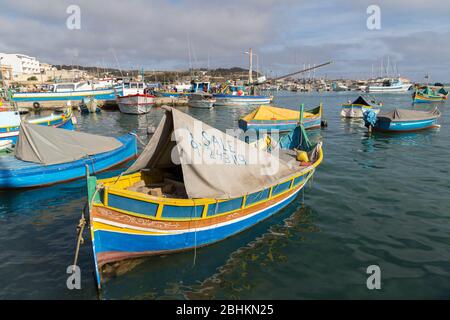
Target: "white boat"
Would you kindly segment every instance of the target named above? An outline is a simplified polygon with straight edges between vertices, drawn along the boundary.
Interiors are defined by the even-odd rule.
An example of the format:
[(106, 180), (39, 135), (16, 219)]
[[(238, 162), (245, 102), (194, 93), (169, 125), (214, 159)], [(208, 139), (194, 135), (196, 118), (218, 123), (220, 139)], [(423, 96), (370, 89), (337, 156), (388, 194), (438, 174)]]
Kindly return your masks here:
[(370, 99), (366, 99), (360, 95), (355, 101), (348, 101), (348, 103), (342, 105), (341, 112), (341, 117), (346, 118), (363, 118), (364, 112), (371, 110), (377, 114), (378, 114), (383, 103), (379, 102), (377, 103), (374, 101), (370, 101)]
[(405, 92), (409, 91), (412, 87), (412, 83), (405, 82), (400, 78), (385, 78), (387, 79), (382, 79), (382, 81), (370, 84), (367, 88), (367, 92), (372, 93), (391, 93)]
[(338, 92), (345, 91), (349, 91), (349, 88), (345, 85), (340, 82), (334, 82), (336, 83), (332, 83), (332, 85), (333, 91)]
[(196, 92), (198, 93), (193, 93), (189, 95), (188, 101), (188, 105), (191, 107), (196, 108), (211, 109), (216, 101), (212, 94), (201, 92)]
[(144, 114), (149, 112), (154, 104), (155, 100), (155, 96), (148, 94), (133, 94), (135, 95), (130, 95), (118, 97), (117, 100), (119, 108), (122, 113), (131, 114)]

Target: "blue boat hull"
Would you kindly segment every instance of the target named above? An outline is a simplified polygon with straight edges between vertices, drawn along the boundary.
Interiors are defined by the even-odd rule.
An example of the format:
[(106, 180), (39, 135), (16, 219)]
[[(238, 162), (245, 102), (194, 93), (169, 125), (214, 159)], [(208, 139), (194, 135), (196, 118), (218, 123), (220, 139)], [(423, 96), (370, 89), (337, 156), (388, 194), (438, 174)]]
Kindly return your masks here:
[(410, 121), (393, 121), (385, 120), (381, 118), (377, 122), (374, 128), (376, 131), (389, 132), (400, 132), (398, 133), (405, 132), (418, 131), (427, 129), (432, 128), (437, 126), (437, 118), (433, 119), (422, 120)]
[(54, 184), (77, 179), (84, 177), (86, 172), (86, 165), (88, 165), (90, 172), (100, 172), (106, 170), (135, 157), (137, 153), (137, 145), (135, 135), (128, 135), (116, 138), (124, 145), (117, 149), (109, 152), (99, 154), (86, 158), (71, 162), (61, 164), (49, 165), (48, 166), (19, 160), (14, 157), (9, 155), (0, 157), (0, 189), (15, 188), (37, 187)]
[(213, 226), (204, 230), (200, 230), (185, 232), (177, 234), (157, 235), (144, 235), (96, 230), (94, 234), (95, 255), (112, 254), (119, 252), (124, 252), (130, 255), (134, 253), (136, 256), (154, 254), (160, 254), (166, 252), (174, 252), (192, 249), (196, 247), (205, 246), (223, 240), (249, 228), (261, 221), (271, 216), (288, 205), (293, 200), (304, 185), (286, 198), (272, 206), (264, 209), (244, 219), (224, 225)]

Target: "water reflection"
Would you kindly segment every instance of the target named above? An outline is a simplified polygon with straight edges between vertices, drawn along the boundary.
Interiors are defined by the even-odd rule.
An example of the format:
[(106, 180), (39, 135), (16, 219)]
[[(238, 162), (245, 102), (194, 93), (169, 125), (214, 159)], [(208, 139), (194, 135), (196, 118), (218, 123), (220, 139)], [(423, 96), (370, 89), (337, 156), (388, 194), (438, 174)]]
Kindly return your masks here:
[(301, 195), (296, 200), (283, 210), (271, 218), (253, 227), (252, 232), (246, 231), (219, 243), (192, 251), (168, 255), (140, 259), (126, 267), (120, 277), (110, 279), (104, 284), (103, 298), (114, 298), (127, 292), (128, 298), (139, 299), (157, 298), (162, 299), (209, 299), (216, 298), (217, 289), (229, 291), (229, 298), (233, 298), (233, 292), (248, 289), (251, 285), (245, 282), (248, 271), (247, 266), (252, 263), (261, 266), (286, 262), (288, 258), (282, 251), (288, 241), (304, 241), (308, 234), (319, 231), (313, 220), (313, 209), (300, 205)]

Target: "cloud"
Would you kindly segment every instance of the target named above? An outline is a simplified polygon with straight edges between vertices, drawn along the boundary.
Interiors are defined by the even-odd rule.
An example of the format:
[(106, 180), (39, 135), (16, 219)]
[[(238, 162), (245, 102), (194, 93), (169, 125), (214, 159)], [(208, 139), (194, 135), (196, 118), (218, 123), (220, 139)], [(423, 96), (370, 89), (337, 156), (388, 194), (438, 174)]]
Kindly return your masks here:
[[(230, 1), (158, 0), (151, 1), (137, 0), (124, 1), (88, 0), (35, 1), (27, 0), (6, 1), (0, 0), (0, 51), (25, 53), (51, 63), (73, 63), (128, 68), (165, 69), (184, 69), (209, 65), (213, 67), (247, 66), (247, 57), (242, 52), (253, 46), (264, 69), (279, 73), (295, 71), (305, 63), (320, 63), (330, 59), (335, 61), (334, 65), (317, 72), (331, 76), (349, 76), (360, 77), (369, 75), (372, 63), (378, 65), (381, 58), (389, 56), (414, 78), (429, 68), (440, 77), (448, 77), (440, 66), (447, 65), (450, 4), (435, 0), (421, 1), (410, 0), (378, 1), (381, 8), (382, 30), (370, 32), (366, 27), (366, 8), (374, 1), (356, 0), (325, 1), (287, 0), (283, 1), (267, 0)], [(66, 28), (67, 8), (71, 3), (81, 7), (81, 30), (70, 30)], [(428, 50), (435, 43), (439, 43), (439, 50)], [(423, 12), (433, 10), (433, 19)]]

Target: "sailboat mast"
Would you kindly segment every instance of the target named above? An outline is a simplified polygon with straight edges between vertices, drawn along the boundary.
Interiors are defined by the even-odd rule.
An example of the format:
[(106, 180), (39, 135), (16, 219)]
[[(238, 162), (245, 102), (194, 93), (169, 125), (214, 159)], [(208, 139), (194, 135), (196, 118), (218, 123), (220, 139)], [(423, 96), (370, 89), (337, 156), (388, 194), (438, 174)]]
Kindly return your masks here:
[(249, 51), (249, 84), (251, 84), (253, 82), (252, 75), (253, 61), (252, 56), (253, 58), (252, 48), (250, 48)]

